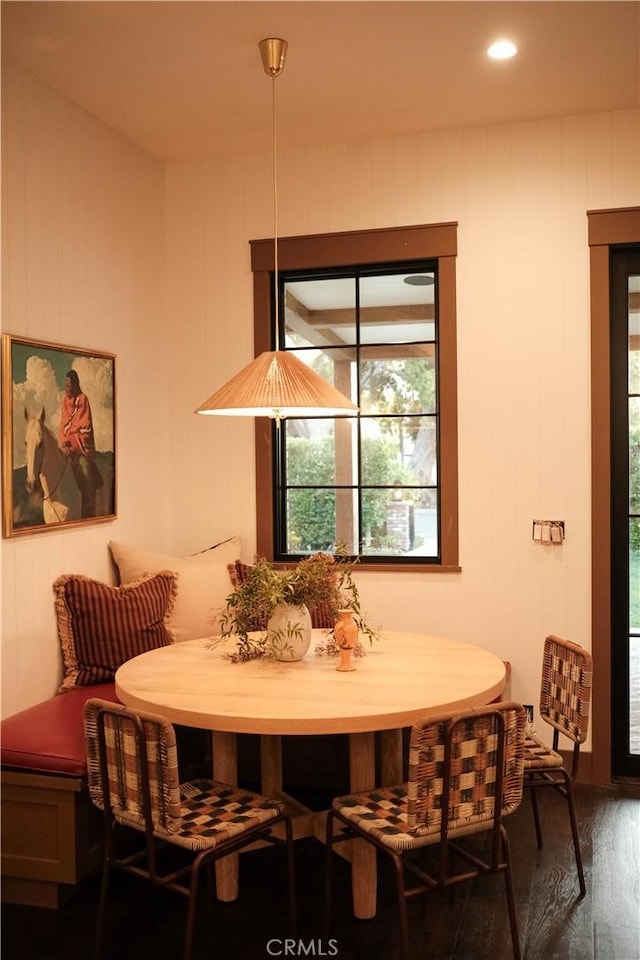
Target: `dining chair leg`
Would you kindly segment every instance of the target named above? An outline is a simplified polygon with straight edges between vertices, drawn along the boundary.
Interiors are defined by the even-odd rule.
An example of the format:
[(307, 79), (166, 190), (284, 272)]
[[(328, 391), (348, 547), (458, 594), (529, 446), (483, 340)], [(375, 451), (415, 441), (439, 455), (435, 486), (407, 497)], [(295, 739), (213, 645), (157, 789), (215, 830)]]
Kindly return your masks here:
[(100, 890), (98, 911), (96, 925), (96, 934), (94, 954), (94, 960), (101, 960), (103, 945), (106, 908), (110, 878), (110, 867), (109, 862), (105, 859), (103, 867)]
[[(428, 871), (428, 847), (424, 846), (420, 852), (421, 864), (421, 868), (426, 874)], [(421, 899), (421, 910), (424, 921), (427, 918), (429, 911), (428, 897), (424, 896)]]
[(285, 820), (287, 869), (289, 893), (289, 905), (290, 935), (295, 938), (297, 935), (297, 899), (296, 882), (295, 861), (292, 826), (291, 822), (288, 818)]
[[(565, 770), (560, 770), (564, 783), (558, 782), (553, 784), (554, 788), (565, 797), (567, 802), (577, 871), (581, 896), (585, 896), (586, 888), (577, 823), (573, 785), (570, 774)], [(537, 788), (534, 779), (531, 779), (529, 787), (531, 798), (538, 849), (542, 849), (543, 844), (541, 824), (537, 795)]]
[(543, 840), (537, 793), (537, 789), (535, 785), (535, 777), (530, 782), (530, 794), (534, 821), (537, 844), (537, 848), (540, 850), (543, 846)]
[(575, 858), (578, 875), (581, 897), (585, 896), (586, 889), (581, 851), (578, 831), (572, 780), (568, 772), (563, 770), (567, 802), (571, 827)]
[(521, 960), (521, 953), (515, 903), (511, 865), (510, 847), (508, 835), (504, 826), (501, 826), (501, 833), (503, 857), (506, 866), (504, 871), (506, 894), (508, 909), (514, 960)]
[(199, 883), (200, 861), (196, 860), (193, 865), (191, 875), (187, 908), (187, 917), (185, 934), (183, 952), (183, 960), (189, 960), (191, 954), (195, 922), (195, 918)]
[(402, 860), (399, 856), (392, 854), (393, 861), (396, 875), (396, 885), (398, 905), (401, 946), (403, 960), (410, 960), (411, 955), (410, 946), (409, 929), (407, 907), (407, 900), (405, 888), (404, 869)]
[(332, 860), (333, 852), (332, 848), (333, 836), (333, 825), (334, 819), (333, 812), (329, 810), (326, 823), (325, 848), (325, 892), (324, 915), (324, 925), (323, 930), (325, 942), (328, 942), (330, 936), (332, 897)]

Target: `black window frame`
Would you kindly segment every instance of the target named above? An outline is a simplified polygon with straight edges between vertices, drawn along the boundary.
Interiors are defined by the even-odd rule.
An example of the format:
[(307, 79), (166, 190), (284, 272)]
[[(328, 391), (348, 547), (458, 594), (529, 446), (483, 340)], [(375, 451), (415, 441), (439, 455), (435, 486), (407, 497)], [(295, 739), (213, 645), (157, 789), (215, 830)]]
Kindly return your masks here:
[[(397, 275), (412, 273), (434, 274), (435, 337), (431, 341), (409, 341), (415, 345), (427, 343), (433, 346), (436, 359), (436, 398), (434, 412), (417, 414), (385, 414), (384, 419), (431, 417), (436, 421), (436, 447), (439, 447), (439, 407), (438, 318), (437, 314), (438, 296), (438, 262), (433, 259), (376, 264), (360, 264), (290, 271), (278, 270), (279, 323), (278, 340), (281, 349), (286, 349), (286, 328), (285, 291), (287, 283), (299, 281), (348, 278), (355, 281), (354, 321), (356, 328), (356, 339), (353, 345), (360, 364), (360, 352), (375, 344), (362, 344), (360, 336), (360, 281), (369, 277)], [(273, 431), (273, 443), (275, 452), (273, 481), (274, 495), (274, 560), (286, 563), (299, 561), (306, 553), (287, 550), (287, 513), (285, 505), (288, 491), (301, 488), (289, 483), (288, 478), (285, 435), (287, 421), (283, 421), (281, 429)], [(358, 520), (361, 544), (363, 533), (361, 527), (363, 507), (362, 501), (365, 490), (380, 489), (362, 482), (362, 443), (361, 428), (358, 423), (357, 454), (359, 483), (349, 488), (358, 490)], [(438, 554), (413, 558), (420, 563), (440, 563), (440, 515), (439, 498), (440, 482), (433, 484), (408, 485), (407, 488), (435, 489), (438, 495), (437, 502)], [(405, 563), (408, 557), (391, 553), (378, 555), (357, 553), (358, 559), (372, 565)], [(291, 348), (302, 358), (305, 350), (317, 350), (315, 346)], [(360, 411), (353, 419), (359, 421), (377, 417)], [(335, 483), (333, 489), (346, 489), (341, 484)], [(401, 485), (390, 485), (390, 489), (402, 489)], [(397, 346), (404, 346), (405, 341), (398, 341)]]

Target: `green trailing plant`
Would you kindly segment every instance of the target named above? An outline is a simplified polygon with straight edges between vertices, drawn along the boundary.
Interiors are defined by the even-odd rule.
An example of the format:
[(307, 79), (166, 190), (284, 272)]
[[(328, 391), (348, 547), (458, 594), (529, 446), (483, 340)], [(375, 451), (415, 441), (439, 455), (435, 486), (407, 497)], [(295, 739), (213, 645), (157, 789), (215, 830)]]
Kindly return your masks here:
[[(322, 552), (303, 558), (294, 567), (278, 569), (269, 561), (261, 556), (247, 569), (245, 577), (227, 597), (225, 609), (221, 618), (221, 638), (235, 637), (237, 642), (236, 651), (228, 657), (236, 662), (274, 655), (274, 647), (283, 649), (292, 638), (268, 633), (265, 626), (275, 609), (279, 604), (304, 605), (311, 611), (321, 608), (324, 616), (332, 622), (337, 621), (339, 609), (350, 608), (359, 630), (371, 642), (378, 637), (377, 632), (369, 626), (362, 611), (359, 593), (353, 575), (353, 565), (341, 548), (334, 555)], [(329, 630), (328, 638), (318, 652), (330, 653), (333, 649), (332, 630)]]

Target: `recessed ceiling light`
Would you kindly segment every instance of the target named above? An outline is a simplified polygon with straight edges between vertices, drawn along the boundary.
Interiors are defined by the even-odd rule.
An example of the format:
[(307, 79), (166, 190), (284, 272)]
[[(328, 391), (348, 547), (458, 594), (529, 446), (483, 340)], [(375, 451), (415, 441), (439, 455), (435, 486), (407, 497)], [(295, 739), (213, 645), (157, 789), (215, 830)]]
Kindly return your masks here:
[(490, 57), (494, 59), (507, 59), (515, 56), (517, 52), (517, 48), (513, 42), (505, 39), (502, 39), (495, 42), (488, 48), (487, 52)]

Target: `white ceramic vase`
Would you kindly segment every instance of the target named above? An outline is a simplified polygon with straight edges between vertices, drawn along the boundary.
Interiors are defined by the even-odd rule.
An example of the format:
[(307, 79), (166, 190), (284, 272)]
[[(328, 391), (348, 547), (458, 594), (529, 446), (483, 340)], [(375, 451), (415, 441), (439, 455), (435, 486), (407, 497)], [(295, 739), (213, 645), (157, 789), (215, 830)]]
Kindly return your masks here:
[(305, 605), (279, 604), (274, 610), (267, 623), (267, 636), (274, 658), (283, 661), (294, 661), (301, 660), (307, 652), (310, 646), (312, 625), (309, 611)]

